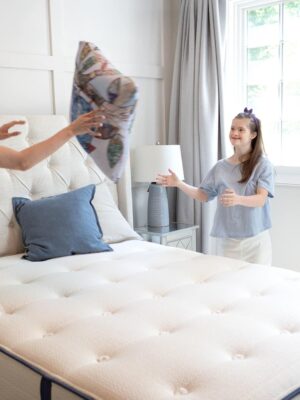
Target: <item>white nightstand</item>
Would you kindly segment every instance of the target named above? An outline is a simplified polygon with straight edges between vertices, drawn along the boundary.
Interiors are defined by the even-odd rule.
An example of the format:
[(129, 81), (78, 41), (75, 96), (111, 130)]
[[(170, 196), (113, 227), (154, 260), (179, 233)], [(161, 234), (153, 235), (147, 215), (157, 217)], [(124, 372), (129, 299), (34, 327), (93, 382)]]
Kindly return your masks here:
[(153, 242), (168, 246), (181, 248), (196, 251), (196, 230), (200, 227), (196, 225), (191, 225), (179, 223), (171, 223), (168, 227), (155, 228), (147, 226), (135, 228), (136, 232), (140, 234), (144, 239), (150, 242)]

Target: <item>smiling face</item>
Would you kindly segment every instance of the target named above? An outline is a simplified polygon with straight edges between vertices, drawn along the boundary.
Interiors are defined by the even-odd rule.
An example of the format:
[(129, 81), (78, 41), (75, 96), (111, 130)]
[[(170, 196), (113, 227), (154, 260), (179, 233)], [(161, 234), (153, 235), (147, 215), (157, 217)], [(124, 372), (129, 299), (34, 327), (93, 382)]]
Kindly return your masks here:
[(251, 131), (249, 123), (250, 122), (249, 118), (234, 118), (232, 123), (229, 136), (231, 144), (234, 146), (235, 150), (240, 152), (244, 154), (251, 150), (251, 143), (253, 139), (257, 136), (256, 132)]

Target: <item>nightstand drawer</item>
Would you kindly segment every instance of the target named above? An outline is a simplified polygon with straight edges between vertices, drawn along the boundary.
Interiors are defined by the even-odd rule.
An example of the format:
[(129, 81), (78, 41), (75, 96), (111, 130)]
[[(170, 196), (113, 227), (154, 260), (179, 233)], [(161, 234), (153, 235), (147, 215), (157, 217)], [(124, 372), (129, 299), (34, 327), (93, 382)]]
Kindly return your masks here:
[(196, 231), (199, 227), (195, 225), (179, 224), (172, 223), (169, 227), (154, 228), (146, 227), (136, 228), (136, 231), (146, 240), (151, 242), (158, 243), (163, 245), (196, 251)]
[(178, 239), (168, 240), (166, 244), (168, 246), (181, 248), (191, 250), (195, 250), (195, 248), (193, 244), (193, 235), (188, 235)]

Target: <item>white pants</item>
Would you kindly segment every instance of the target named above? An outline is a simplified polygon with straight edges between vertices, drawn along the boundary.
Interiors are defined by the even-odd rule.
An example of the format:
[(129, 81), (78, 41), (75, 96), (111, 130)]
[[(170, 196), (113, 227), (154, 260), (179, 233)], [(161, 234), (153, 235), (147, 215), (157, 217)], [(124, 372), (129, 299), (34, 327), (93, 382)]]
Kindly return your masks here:
[(251, 263), (255, 263), (267, 265), (271, 265), (272, 259), (272, 250), (270, 234), (268, 230), (266, 230), (257, 235), (256, 236), (242, 239), (224, 238), (217, 238), (216, 242), (217, 254), (218, 255), (238, 259), (246, 261)]

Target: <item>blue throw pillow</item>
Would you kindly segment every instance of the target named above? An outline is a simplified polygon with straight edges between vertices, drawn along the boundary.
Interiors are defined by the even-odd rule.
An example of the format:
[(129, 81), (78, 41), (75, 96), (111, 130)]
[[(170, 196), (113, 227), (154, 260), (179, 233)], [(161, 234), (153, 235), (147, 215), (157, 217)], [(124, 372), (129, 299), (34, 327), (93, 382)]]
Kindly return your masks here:
[(17, 220), (21, 228), (23, 241), (25, 248), (25, 254), (23, 258), (33, 261), (41, 261), (57, 257), (106, 251), (110, 251), (113, 249), (101, 240), (102, 236), (102, 231), (94, 208), (92, 202), (95, 191), (95, 185), (88, 185), (88, 186), (66, 193), (33, 201), (29, 199), (15, 196), (12, 200), (14, 212)]

